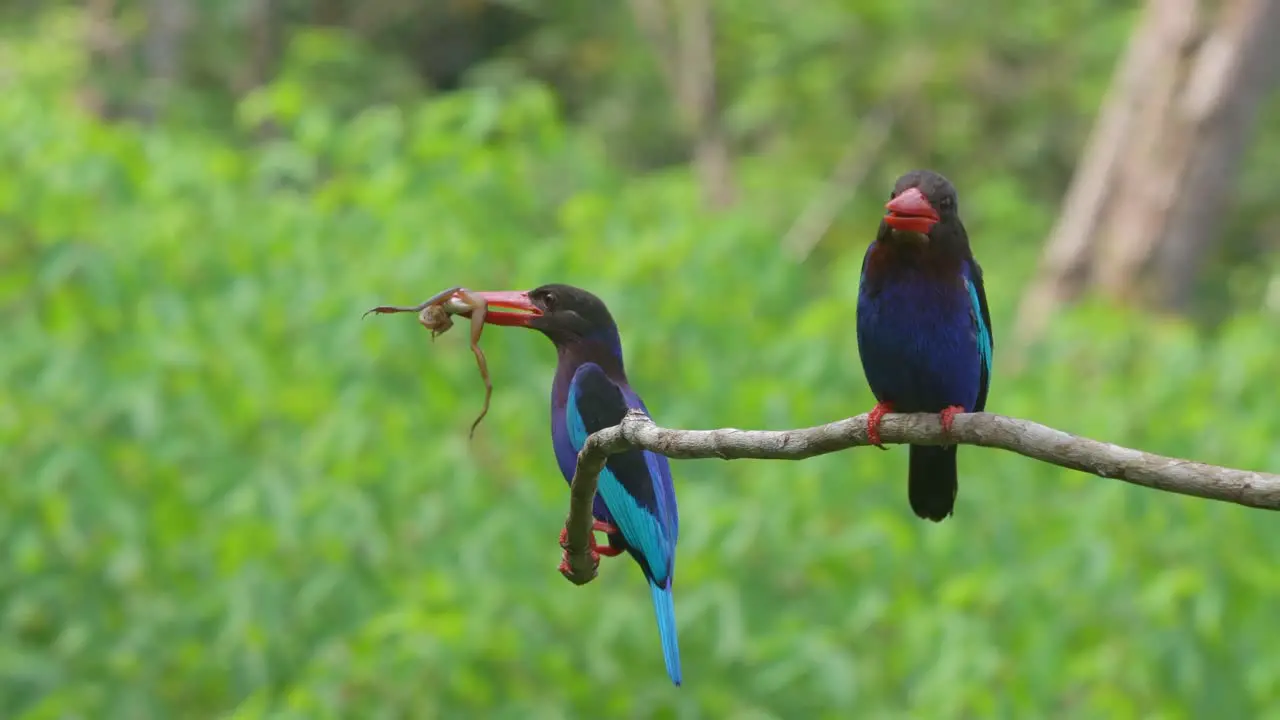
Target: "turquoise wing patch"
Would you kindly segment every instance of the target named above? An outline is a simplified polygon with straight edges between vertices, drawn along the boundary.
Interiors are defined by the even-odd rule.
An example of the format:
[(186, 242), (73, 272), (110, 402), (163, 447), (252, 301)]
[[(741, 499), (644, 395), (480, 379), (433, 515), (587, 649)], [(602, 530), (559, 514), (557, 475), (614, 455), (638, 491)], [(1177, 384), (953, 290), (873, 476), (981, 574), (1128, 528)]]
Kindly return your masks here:
[[(653, 576), (660, 581), (665, 581), (671, 570), (672, 544), (659, 519), (654, 487), (648, 464), (640, 452), (612, 456), (598, 477), (598, 490), (626, 542), (643, 556)], [(617, 424), (628, 411), (621, 391), (597, 365), (587, 363), (578, 369), (571, 384), (566, 411), (570, 440), (575, 450), (580, 451), (591, 433)]]

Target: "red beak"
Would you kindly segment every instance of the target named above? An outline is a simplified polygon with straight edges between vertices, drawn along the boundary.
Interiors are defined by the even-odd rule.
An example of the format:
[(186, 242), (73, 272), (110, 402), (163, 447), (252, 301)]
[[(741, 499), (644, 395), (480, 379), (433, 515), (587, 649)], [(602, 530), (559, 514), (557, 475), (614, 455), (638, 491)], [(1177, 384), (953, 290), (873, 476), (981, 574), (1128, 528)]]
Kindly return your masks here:
[(531, 320), (542, 315), (542, 311), (532, 303), (527, 292), (517, 291), (494, 291), (490, 292), (475, 292), (471, 294), (486, 300), (487, 308), (485, 323), (501, 326), (528, 327)]
[(921, 190), (913, 187), (906, 190), (890, 201), (885, 206), (888, 211), (884, 219), (885, 223), (895, 230), (925, 234), (941, 219)]

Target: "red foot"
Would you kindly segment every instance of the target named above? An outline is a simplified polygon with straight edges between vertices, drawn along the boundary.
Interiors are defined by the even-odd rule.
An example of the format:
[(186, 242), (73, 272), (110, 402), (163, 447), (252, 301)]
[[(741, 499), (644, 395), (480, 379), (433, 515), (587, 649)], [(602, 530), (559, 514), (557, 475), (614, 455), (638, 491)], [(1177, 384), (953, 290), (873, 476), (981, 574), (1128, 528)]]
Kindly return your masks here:
[(892, 403), (880, 402), (869, 412), (867, 423), (867, 433), (869, 442), (874, 446), (884, 450), (888, 450), (882, 444), (879, 432), (879, 427), (884, 415), (893, 412), (893, 407)]
[(945, 434), (949, 434), (951, 431), (955, 415), (965, 413), (965, 409), (961, 406), (957, 405), (953, 405), (942, 410), (940, 414), (942, 427)]
[[(562, 559), (558, 567), (560, 573), (569, 580), (574, 581), (573, 574), (569, 562), (568, 550), (565, 550), (562, 555)], [(599, 564), (599, 555), (592, 553), (593, 567), (592, 577), (595, 577)]]
[[(598, 545), (593, 532), (603, 532), (609, 535), (619, 532), (615, 526), (595, 519), (592, 526), (592, 533), (589, 537), (589, 551), (593, 564), (593, 571), (599, 567), (600, 557), (614, 557), (621, 554), (623, 550), (607, 545)], [(562, 528), (559, 539), (559, 543), (563, 550), (561, 562), (557, 569), (566, 577), (571, 578), (572, 573), (569, 565), (568, 536), (567, 528)]]

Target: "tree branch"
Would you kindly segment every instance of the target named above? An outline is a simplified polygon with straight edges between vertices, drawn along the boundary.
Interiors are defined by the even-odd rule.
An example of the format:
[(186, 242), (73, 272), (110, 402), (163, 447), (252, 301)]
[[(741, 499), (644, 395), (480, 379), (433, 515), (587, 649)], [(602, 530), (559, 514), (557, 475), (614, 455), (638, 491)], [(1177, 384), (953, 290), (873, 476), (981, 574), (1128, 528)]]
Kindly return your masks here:
[[(885, 444), (972, 445), (1007, 450), (1050, 464), (1163, 491), (1228, 502), (1261, 509), (1280, 510), (1280, 475), (1226, 468), (1157, 455), (1077, 436), (1026, 420), (986, 413), (956, 415), (951, 434), (944, 438), (938, 414), (888, 414), (882, 420), (880, 435)], [(578, 457), (566, 526), (570, 581), (582, 586), (595, 578), (598, 559), (593, 562), (588, 545), (591, 533), (593, 499), (596, 493), (598, 475), (610, 455), (638, 447), (676, 459), (754, 459), (799, 460), (856, 447), (868, 446), (866, 414), (820, 426), (784, 431), (741, 430), (730, 428), (711, 430), (679, 430), (660, 427), (640, 411), (632, 410), (619, 425), (591, 434)]]

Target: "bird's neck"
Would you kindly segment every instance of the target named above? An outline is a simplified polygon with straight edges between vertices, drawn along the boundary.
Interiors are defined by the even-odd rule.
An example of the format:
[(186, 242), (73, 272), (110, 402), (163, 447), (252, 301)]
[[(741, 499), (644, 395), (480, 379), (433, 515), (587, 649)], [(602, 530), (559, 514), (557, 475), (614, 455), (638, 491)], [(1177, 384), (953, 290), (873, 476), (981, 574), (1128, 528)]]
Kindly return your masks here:
[(934, 275), (946, 277), (952, 276), (965, 260), (967, 255), (967, 245), (937, 243), (931, 246), (880, 240), (870, 248), (866, 266), (866, 274), (870, 279), (907, 274), (918, 275)]
[(558, 362), (555, 380), (553, 384), (553, 406), (563, 408), (567, 400), (568, 389), (577, 370), (585, 363), (595, 363), (616, 383), (625, 385), (627, 382), (620, 339), (616, 330), (557, 344)]

